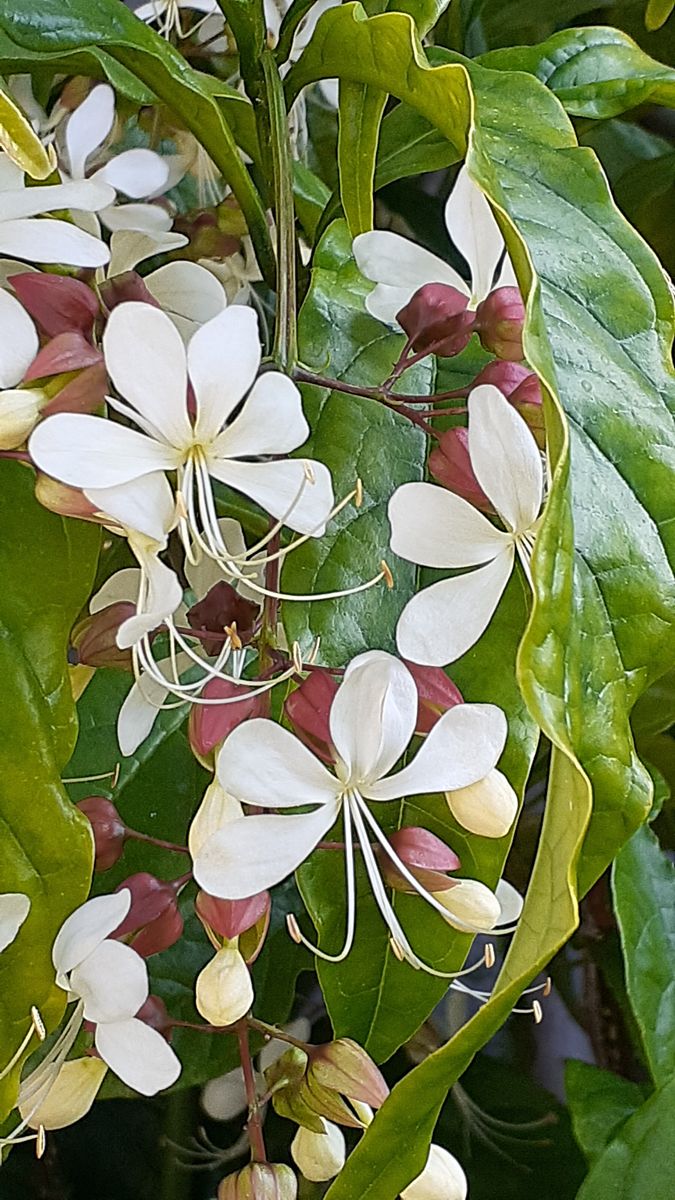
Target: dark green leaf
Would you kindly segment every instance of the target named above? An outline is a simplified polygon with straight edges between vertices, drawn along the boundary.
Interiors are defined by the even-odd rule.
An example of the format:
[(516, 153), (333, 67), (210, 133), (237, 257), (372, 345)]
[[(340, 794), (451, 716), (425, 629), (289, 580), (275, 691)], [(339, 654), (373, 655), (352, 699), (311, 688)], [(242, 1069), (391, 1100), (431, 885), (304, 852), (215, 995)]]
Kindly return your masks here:
[(592, 1162), (599, 1158), (625, 1121), (633, 1115), (645, 1099), (644, 1091), (637, 1084), (587, 1063), (570, 1059), (566, 1064), (565, 1075), (566, 1094), (576, 1139), (588, 1160)]
[(672, 1189), (672, 1182), (675, 1172), (675, 1080), (671, 1080), (664, 1088), (657, 1092), (631, 1117), (621, 1126), (616, 1136), (596, 1162), (578, 1194), (578, 1200), (667, 1200)]

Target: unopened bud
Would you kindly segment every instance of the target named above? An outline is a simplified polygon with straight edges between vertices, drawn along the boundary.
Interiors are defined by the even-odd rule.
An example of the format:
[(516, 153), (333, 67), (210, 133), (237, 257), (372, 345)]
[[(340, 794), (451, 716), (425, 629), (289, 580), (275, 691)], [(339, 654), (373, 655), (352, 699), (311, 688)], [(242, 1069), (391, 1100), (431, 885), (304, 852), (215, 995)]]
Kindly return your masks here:
[(463, 703), (463, 698), (459, 690), (441, 667), (425, 666), (404, 660), (405, 664), (412, 675), (416, 685), (418, 696), (418, 708), (415, 731), (418, 735), (429, 733), (442, 714), (458, 704)]
[(475, 314), (467, 309), (468, 297), (453, 286), (437, 283), (429, 283), (418, 289), (406, 306), (399, 311), (396, 319), (408, 336), (414, 350), (418, 353), (428, 351), (444, 357), (450, 357), (459, 354), (469, 342), (473, 329)]
[(36, 499), (44, 507), (60, 515), (98, 522), (96, 517), (97, 509), (86, 497), (83, 491), (61, 483), (38, 471), (36, 479), (35, 492)]
[(254, 926), (264, 916), (269, 913), (271, 902), (269, 893), (264, 891), (242, 900), (232, 900), (220, 899), (200, 890), (197, 896), (195, 906), (200, 919), (222, 938), (232, 939)]
[(30, 389), (17, 388), (0, 391), (0, 450), (11, 450), (20, 447), (26, 440), (35, 426), (46, 398), (42, 390), (34, 388)]
[(432, 1143), (424, 1170), (418, 1177), (401, 1192), (401, 1200), (466, 1200), (468, 1192), (468, 1183), (464, 1172), (457, 1159), (444, 1148)]
[(435, 899), (441, 903), (446, 910), (446, 919), (453, 927), (464, 931), (469, 930), (477, 933), (488, 932), (499, 922), (501, 914), (501, 906), (496, 896), (487, 886), (476, 880), (465, 879), (457, 881), (449, 890), (434, 893)]
[(141, 1008), (136, 1014), (136, 1018), (157, 1031), (168, 1041), (170, 1037), (173, 1023), (163, 1000), (158, 995), (150, 994)]
[(236, 944), (232, 942), (219, 950), (199, 975), (196, 982), (196, 1006), (201, 1015), (213, 1026), (220, 1027), (232, 1025), (249, 1012), (253, 1003), (254, 993), (250, 975), (245, 962)]
[(200, 761), (207, 761), (212, 753), (239, 724), (250, 718), (263, 715), (264, 709), (263, 703), (264, 697), (251, 695), (251, 689), (225, 679), (211, 678), (202, 690), (202, 698), (210, 700), (229, 700), (238, 696), (242, 698), (230, 703), (198, 705), (192, 706), (188, 723), (188, 734), (191, 748)]
[(508, 400), (516, 390), (532, 373), (526, 366), (518, 362), (496, 359), (486, 364), (475, 378), (472, 385), (472, 389), (482, 385), (492, 385), (497, 387)]
[(530, 372), (520, 385), (509, 397), (510, 401), (528, 425), (540, 449), (545, 449), (546, 443), (546, 432), (540, 380), (534, 373)]
[(470, 832), (484, 837), (499, 838), (508, 833), (512, 826), (518, 811), (518, 800), (513, 788), (502, 772), (495, 768), (475, 784), (445, 794), (451, 811), (457, 822)]
[(49, 385), (45, 385), (49, 398), (43, 409), (43, 416), (48, 416), (63, 412), (92, 413), (101, 407), (109, 390), (107, 372), (103, 362), (80, 370), (74, 377), (67, 375), (57, 376)]
[[(389, 842), (402, 863), (414, 876), (418, 883), (428, 891), (435, 892), (452, 886), (444, 872), (458, 870), (461, 865), (459, 858), (448, 846), (428, 830), (418, 827), (406, 827), (389, 836)], [(379, 850), (378, 857), (381, 869), (388, 884), (398, 891), (413, 893), (417, 890), (403, 875), (385, 851)]]
[(119, 939), (133, 933), (132, 944), (135, 950), (145, 958), (175, 944), (183, 932), (183, 921), (178, 908), (176, 887), (146, 872), (140, 872), (123, 881), (115, 891), (126, 889), (131, 893), (131, 904), (125, 919), (110, 936)]
[(126, 838), (126, 829), (114, 804), (107, 798), (99, 796), (91, 796), (79, 802), (77, 806), (86, 816), (90, 823), (94, 839), (95, 853), (95, 869), (102, 872), (109, 869), (121, 858)]
[(335, 1177), (343, 1167), (346, 1159), (346, 1148), (345, 1139), (340, 1127), (331, 1122), (323, 1120), (323, 1133), (317, 1133), (302, 1127), (298, 1129), (291, 1145), (291, 1154), (302, 1175), (311, 1182), (325, 1182)]
[(77, 330), (89, 337), (100, 311), (98, 301), (92, 290), (85, 283), (70, 277), (41, 272), (27, 272), (12, 276), (8, 280), (24, 307), (49, 337), (73, 330)]
[(341, 1038), (317, 1047), (312, 1050), (308, 1074), (321, 1086), (367, 1104), (378, 1109), (390, 1093), (384, 1078), (374, 1062), (363, 1048), (351, 1039)]
[(483, 511), (492, 512), (493, 508), (489, 499), (479, 484), (472, 467), (468, 444), (468, 429), (458, 426), (446, 431), (439, 436), (438, 443), (429, 456), (429, 471), (440, 484)]
[(522, 360), (524, 354), (522, 340), (525, 310), (519, 289), (515, 287), (502, 287), (494, 290), (479, 305), (476, 311), (475, 327), (479, 334), (482, 346), (500, 358), (518, 362)]
[(250, 639), (259, 614), (259, 606), (243, 597), (226, 581), (221, 580), (209, 589), (206, 595), (187, 612), (187, 619), (192, 629), (203, 634), (212, 633), (217, 636), (211, 641), (202, 638), (202, 645), (206, 655), (215, 655), (222, 649), (225, 632), (234, 626), (241, 644), (247, 644)]
[(297, 1180), (291, 1168), (283, 1164), (251, 1163), (238, 1173), (222, 1180), (217, 1190), (217, 1200), (297, 1200)]
[(140, 275), (136, 271), (130, 270), (106, 280), (100, 285), (100, 293), (102, 302), (109, 312), (123, 302), (133, 301), (147, 303), (159, 308), (159, 303), (150, 292)]
[[(69, 374), (76, 371), (82, 372), (86, 369), (103, 365), (103, 356), (101, 351), (92, 346), (80, 332), (74, 331), (59, 334), (42, 347), (26, 372), (23, 382), (64, 374)], [(79, 411), (93, 411), (93, 405)]]
[(66, 1061), (60, 1068), (55, 1080), (48, 1089), (42, 1089), (45, 1098), (35, 1108), (35, 1096), (29, 1094), (23, 1102), (19, 1091), (19, 1113), (31, 1128), (50, 1130), (61, 1129), (77, 1122), (89, 1112), (107, 1072), (107, 1066), (100, 1058), (89, 1056)]
[(121, 625), (136, 614), (136, 607), (132, 602), (119, 601), (104, 608), (86, 618), (75, 627), (71, 636), (71, 643), (76, 652), (78, 663), (93, 667), (104, 667), (116, 669), (132, 670), (132, 654), (130, 649), (120, 649), (117, 644), (117, 634)]
[(310, 672), (297, 689), (288, 696), (283, 707), (297, 737), (324, 761), (333, 763), (334, 759), (329, 726), (329, 715), (331, 706), (339, 686), (333, 675), (326, 669), (318, 669)]

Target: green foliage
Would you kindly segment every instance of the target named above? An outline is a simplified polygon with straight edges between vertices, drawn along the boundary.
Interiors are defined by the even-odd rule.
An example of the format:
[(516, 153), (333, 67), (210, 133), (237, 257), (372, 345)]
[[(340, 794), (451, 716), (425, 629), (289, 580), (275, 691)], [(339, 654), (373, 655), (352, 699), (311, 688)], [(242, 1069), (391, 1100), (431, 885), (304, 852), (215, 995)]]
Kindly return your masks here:
[(639, 1085), (584, 1062), (570, 1060), (566, 1066), (565, 1078), (566, 1096), (570, 1108), (575, 1136), (585, 1155), (591, 1163), (600, 1157), (620, 1129), (642, 1104), (645, 1097), (643, 1090)]
[[(21, 891), (31, 898), (31, 911), (17, 939), (0, 957), (0, 1064), (9, 1061), (29, 1026), (30, 1005), (36, 1005), (50, 1029), (64, 1010), (65, 994), (55, 987), (50, 945), (67, 915), (86, 898), (90, 881), (92, 850), (88, 824), (75, 813), (59, 780), (71, 749), (76, 727), (66, 659), (67, 640), (72, 625), (91, 590), (98, 547), (98, 531), (92, 526), (61, 520), (40, 507), (34, 498), (31, 474), (20, 464), (5, 461), (0, 464), (3, 503), (0, 509), (0, 563), (3, 585), (0, 607), (0, 652), (4, 697), (0, 710), (0, 870), (3, 891)], [(0, 1119), (15, 1102), (17, 1071), (0, 1082)]]

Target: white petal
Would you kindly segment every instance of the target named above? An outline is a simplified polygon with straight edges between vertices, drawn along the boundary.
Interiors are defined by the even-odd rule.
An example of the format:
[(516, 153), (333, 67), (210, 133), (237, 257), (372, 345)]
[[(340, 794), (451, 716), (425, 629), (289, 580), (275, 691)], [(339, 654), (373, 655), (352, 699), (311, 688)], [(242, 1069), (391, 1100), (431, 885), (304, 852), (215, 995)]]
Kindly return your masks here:
[(225, 309), (196, 332), (189, 343), (187, 354), (189, 376), (195, 391), (197, 405), (196, 436), (206, 442), (215, 438), (227, 419), (252, 385), (260, 365), (261, 353), (257, 312), (241, 305)]
[(135, 1018), (130, 1020), (97, 1026), (95, 1040), (98, 1053), (119, 1078), (131, 1088), (143, 1095), (151, 1096), (175, 1083), (181, 1072), (181, 1064), (175, 1053), (159, 1032)]
[(324, 1133), (318, 1133), (300, 1125), (291, 1144), (291, 1154), (302, 1175), (312, 1182), (324, 1182), (333, 1178), (339, 1173), (344, 1165), (346, 1156), (346, 1147), (344, 1135), (339, 1127), (333, 1123), (322, 1118)]
[(348, 769), (351, 780), (358, 784), (375, 781), (392, 768), (408, 745), (415, 729), (418, 704), (417, 690), (412, 675), (400, 660), (386, 653), (375, 651), (360, 655), (350, 663), (330, 709), (330, 731), (335, 748)]
[(504, 247), (503, 239), (489, 205), (482, 193), (469, 177), (466, 168), (462, 168), (446, 204), (445, 215), (446, 226), (452, 240), (466, 260), (471, 270), (472, 286), (472, 300), (475, 305), (486, 297), (492, 286), (495, 271)]
[(223, 287), (212, 273), (195, 263), (187, 261), (174, 261), (145, 276), (144, 283), (164, 311), (174, 319), (180, 317), (187, 321), (191, 337), (197, 326), (204, 324), (216, 316), (225, 308), (227, 301)]
[(520, 892), (502, 877), (497, 884), (496, 893), (501, 909), (501, 914), (497, 926), (512, 924), (519, 919), (524, 905), (524, 899)]
[(63, 924), (54, 942), (52, 952), (52, 960), (57, 971), (65, 975), (78, 965), (121, 924), (128, 912), (131, 904), (131, 894), (127, 888), (117, 893), (96, 897), (88, 901), (73, 912)]
[(159, 204), (129, 203), (122, 205), (111, 205), (100, 210), (100, 218), (104, 225), (112, 232), (123, 230), (135, 230), (153, 234), (165, 233), (169, 231), (173, 223), (173, 217)]
[(456, 271), (437, 256), (408, 239), (390, 231), (375, 230), (358, 235), (353, 241), (353, 252), (359, 271), (374, 282), (407, 289), (409, 297), (424, 284), (436, 282), (448, 284), (468, 295), (468, 290), (465, 283)]
[(147, 999), (149, 988), (146, 961), (127, 944), (106, 938), (70, 973), (70, 987), (84, 1002), (84, 1018), (97, 1023), (124, 1020), (135, 1015)]
[(191, 443), (192, 432), (187, 412), (187, 373), (185, 351), (182, 341), (169, 317), (152, 305), (139, 302), (125, 302), (114, 308), (108, 320), (103, 338), (103, 348), (107, 367), (113, 383), (122, 396), (174, 447), (183, 448)]
[(495, 288), (507, 287), (518, 287), (518, 281), (508, 252), (506, 252), (497, 280), (495, 284)]
[(290, 732), (272, 721), (260, 718), (255, 718), (242, 723), (233, 730), (226, 740), (219, 754), (216, 764), (217, 777), (225, 791), (246, 803), (274, 808), (330, 803), (340, 791), (339, 783), (310, 751)]
[(47, 219), (23, 219), (0, 222), (0, 253), (31, 259), (38, 263), (58, 263), (66, 265), (94, 268), (105, 266), (109, 259), (108, 247), (101, 241), (66, 221)]
[(244, 404), (242, 412), (218, 437), (213, 447), (213, 452), (217, 457), (230, 458), (264, 455), (275, 455), (291, 452), (303, 443), (309, 435), (309, 427), (303, 413), (301, 396), (297, 387), (287, 376), (277, 372), (269, 372), (258, 378)]
[(506, 524), (515, 532), (523, 532), (529, 529), (538, 515), (543, 497), (543, 469), (541, 456), (534, 438), (523, 418), (494, 385), (481, 385), (470, 393), (468, 402), (469, 420), (468, 444), (472, 467), (480, 485)]
[(117, 634), (117, 645), (121, 648), (130, 648), (139, 642), (144, 636), (164, 623), (176, 610), (182, 602), (183, 594), (182, 587), (174, 571), (163, 563), (155, 553), (142, 551), (135, 543), (135, 539), (130, 537), (130, 547), (140, 561), (148, 582), (146, 595), (136, 615), (126, 620), (120, 627)]
[[(198, 600), (204, 598), (210, 589), (224, 578), (222, 570), (216, 561), (203, 553), (201, 557), (197, 562), (185, 561), (184, 568), (185, 575), (191, 588)], [(242, 557), (246, 551), (246, 545), (240, 523), (232, 518), (220, 518), (218, 524), (221, 536), (228, 552), (234, 558)]]
[[(108, 271), (109, 278), (133, 269), (141, 262), (150, 257), (184, 247), (189, 241), (185, 235), (165, 231), (149, 232), (132, 229), (121, 229), (111, 234), (110, 249), (111, 256)], [(146, 287), (149, 282), (146, 277)]]
[(125, 757), (131, 756), (151, 732), (160, 711), (160, 707), (168, 695), (168, 688), (162, 686), (145, 672), (141, 672), (138, 681), (134, 682), (121, 706), (117, 721), (117, 738), (121, 753)]
[(151, 150), (142, 148), (134, 148), (123, 152), (115, 156), (95, 174), (94, 178), (109, 184), (118, 192), (135, 199), (145, 197), (163, 190), (168, 181), (169, 175), (168, 166), (160, 155)]
[(44, 1096), (36, 1110), (34, 1099), (20, 1105), (21, 1115), (34, 1130), (41, 1126), (47, 1130), (62, 1129), (82, 1119), (90, 1109), (97, 1095), (107, 1071), (107, 1065), (96, 1057), (88, 1056), (67, 1061), (63, 1063), (54, 1082), (43, 1092)]
[(22, 893), (6, 893), (0, 895), (0, 952), (13, 942), (18, 932), (28, 915), (31, 906), (31, 902), (28, 896)]
[(4, 152), (0, 152), (0, 193), (25, 188), (25, 179), (23, 170)]
[(2, 338), (0, 342), (0, 389), (13, 388), (23, 377), (28, 367), (35, 357), (39, 348), (39, 340), (33, 321), (18, 300), (7, 291), (0, 289), (0, 327), (2, 331)]
[(15, 192), (0, 194), (0, 222), (14, 221), (21, 218), (29, 218), (45, 213), (63, 209), (72, 209), (95, 213), (114, 200), (115, 196), (114, 190), (108, 184), (87, 180), (77, 180), (69, 183), (27, 188)]
[(5, 258), (0, 258), (0, 287), (10, 289), (12, 285), (8, 282), (10, 277), (24, 273), (39, 273), (39, 269), (17, 259)]
[(119, 601), (136, 603), (138, 595), (141, 577), (139, 568), (124, 568), (109, 577), (91, 599), (89, 605), (89, 612), (94, 614)]
[(334, 497), (330, 472), (324, 464), (313, 460), (307, 460), (313, 482), (308, 482), (304, 460), (282, 460), (274, 462), (252, 463), (223, 459), (209, 462), (209, 470), (211, 475), (252, 499), (272, 516), (283, 521), (286, 526), (300, 533), (319, 537), (324, 533), (327, 520), (334, 503)]
[(194, 859), (205, 843), (227, 825), (242, 818), (244, 814), (241, 803), (223, 789), (216, 777), (207, 788), (200, 806), (191, 823), (188, 833), (188, 846), (191, 854)]
[(402, 657), (424, 665), (445, 666), (457, 660), (477, 641), (489, 624), (513, 569), (514, 551), (511, 546), (486, 565), (468, 573), (435, 583), (415, 595), (403, 609), (396, 631), (397, 648)]
[(103, 488), (88, 488), (85, 493), (88, 499), (102, 512), (126, 529), (138, 532), (155, 541), (162, 543), (166, 540), (166, 535), (176, 524), (176, 505), (173, 493), (163, 472), (154, 472), (115, 487)]
[(113, 126), (115, 113), (115, 98), (113, 89), (108, 84), (100, 84), (94, 88), (68, 119), (65, 129), (65, 137), (70, 175), (76, 179), (81, 179), (85, 176), (86, 161), (89, 156), (104, 143)]
[(31, 456), (40, 469), (65, 483), (82, 488), (110, 488), (158, 471), (175, 468), (180, 460), (178, 454), (169, 447), (113, 421), (85, 414), (62, 413), (54, 415), (38, 425), (30, 440), (29, 449)]
[(456, 929), (486, 934), (500, 924), (500, 905), (496, 895), (480, 881), (471, 879), (462, 879), (445, 891), (435, 893), (435, 897), (447, 911), (447, 921)]
[(405, 483), (395, 490), (389, 502), (388, 513), (391, 529), (391, 549), (400, 557), (423, 566), (442, 568), (455, 568), (473, 566), (490, 560), (512, 542), (511, 537), (493, 526), (481, 512), (461, 497), (439, 486), (423, 482)]
[(222, 947), (201, 971), (197, 978), (195, 988), (195, 1004), (202, 1017), (212, 1025), (218, 1027), (234, 1024), (250, 1011), (254, 998), (253, 986), (248, 968), (235, 942)]
[[(207, 1081), (202, 1090), (199, 1099), (200, 1105), (210, 1119), (218, 1121), (230, 1121), (247, 1109), (246, 1087), (240, 1067), (234, 1069), (226, 1074)], [(288, 1043), (284, 1043), (284, 1052), (288, 1047)]]
[(195, 881), (210, 894), (229, 899), (242, 899), (272, 886), (287, 877), (304, 861), (335, 822), (339, 812), (339, 802), (335, 799), (313, 812), (300, 815), (272, 815), (248, 816), (232, 823), (202, 845), (193, 863)]
[(377, 284), (365, 299), (366, 310), (376, 319), (391, 326), (398, 326), (397, 316), (401, 309), (406, 306), (414, 293), (408, 288), (392, 287), (385, 284)]
[(456, 705), (442, 716), (426, 737), (412, 762), (395, 775), (372, 784), (363, 794), (371, 799), (388, 800), (414, 794), (432, 793), (465, 787), (484, 777), (496, 764), (503, 750), (507, 733), (506, 719), (501, 709), (491, 704), (469, 704)]

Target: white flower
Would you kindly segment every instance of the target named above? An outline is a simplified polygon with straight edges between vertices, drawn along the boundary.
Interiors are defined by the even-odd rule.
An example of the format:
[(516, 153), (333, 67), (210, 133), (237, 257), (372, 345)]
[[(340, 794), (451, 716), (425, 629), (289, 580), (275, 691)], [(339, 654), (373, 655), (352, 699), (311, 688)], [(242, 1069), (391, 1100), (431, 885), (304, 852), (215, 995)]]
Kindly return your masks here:
[(23, 173), (6, 154), (0, 153), (0, 254), (7, 254), (39, 263), (54, 263), (91, 268), (100, 267), (108, 261), (109, 251), (102, 241), (65, 220), (43, 218), (41, 214), (67, 209), (89, 213), (98, 212), (114, 201), (114, 189), (104, 180), (81, 180), (63, 184), (26, 187)]
[(401, 1200), (466, 1200), (468, 1189), (467, 1179), (461, 1165), (451, 1153), (439, 1145), (432, 1143), (424, 1170), (418, 1177), (401, 1192)]
[[(90, 175), (91, 181), (108, 184), (114, 191), (112, 202), (98, 212), (99, 219), (107, 227), (114, 230), (124, 229), (149, 230), (157, 233), (169, 231), (172, 223), (171, 215), (160, 206), (147, 204), (131, 204), (120, 207), (114, 205), (116, 194), (121, 193), (133, 199), (141, 199), (160, 194), (171, 185), (169, 162), (153, 151), (143, 148), (133, 148), (117, 154)], [(61, 157), (62, 178), (69, 180), (84, 180), (89, 173), (89, 161), (103, 146), (113, 127), (115, 119), (115, 93), (108, 84), (97, 84), (65, 123), (64, 134), (65, 149)]]
[(462, 167), (446, 205), (445, 220), (450, 237), (467, 262), (471, 275), (471, 288), (455, 269), (438, 257), (410, 240), (390, 231), (375, 230), (358, 235), (354, 241), (353, 250), (357, 265), (362, 274), (377, 284), (365, 301), (370, 314), (386, 324), (396, 325), (396, 314), (405, 306), (420, 287), (430, 283), (450, 285), (469, 297), (469, 308), (474, 310), (493, 288), (515, 284), (515, 276), (507, 254), (495, 283), (495, 274), (505, 251), (504, 242), (488, 202)]
[[(384, 802), (410, 795), (430, 793), (467, 786), (486, 775), (497, 763), (507, 735), (503, 711), (492, 705), (462, 704), (446, 712), (431, 730), (412, 762), (395, 775), (388, 774), (404, 752), (414, 733), (418, 700), (414, 679), (403, 663), (385, 652), (370, 651), (351, 661), (330, 711), (330, 736), (336, 752), (335, 774), (328, 771), (295, 736), (270, 720), (252, 719), (232, 730), (217, 759), (217, 775), (224, 790), (245, 804), (283, 809), (314, 805), (309, 813), (250, 815), (228, 822), (219, 832), (197, 845), (193, 870), (198, 884), (213, 895), (231, 899), (243, 898), (276, 884), (299, 866), (342, 814), (346, 847), (347, 927), (344, 949), (336, 956), (321, 955), (339, 962), (351, 949), (356, 915), (353, 838), (356, 834), (377, 904), (389, 929), (395, 951), (414, 966), (437, 973), (422, 963), (410, 946), (386, 892), (371, 844), (373, 837), (414, 890), (447, 919), (446, 907), (425, 891), (395, 853), (365, 802)], [(455, 920), (456, 925), (472, 932), (474, 926)]]
[[(334, 501), (330, 473), (321, 462), (281, 457), (301, 445), (309, 433), (298, 389), (289, 378), (273, 370), (256, 379), (261, 359), (256, 312), (241, 306), (228, 307), (194, 333), (186, 350), (169, 316), (147, 304), (132, 302), (114, 308), (102, 339), (109, 375), (124, 400), (110, 398), (110, 405), (135, 422), (143, 432), (92, 415), (58, 414), (41, 423), (31, 438), (30, 454), (41, 469), (63, 482), (84, 489), (90, 499), (96, 490), (105, 510), (105, 492), (111, 488), (133, 506), (144, 503), (138, 487), (149, 475), (176, 470), (178, 478), (180, 530), (189, 556), (193, 544), (219, 562), (231, 579), (247, 577), (230, 556), (219, 529), (211, 480), (216, 479), (254, 500), (278, 521), (307, 536), (321, 536)], [(188, 409), (188, 372), (196, 400), (196, 416), (193, 422)]]
[(148, 0), (135, 9), (134, 15), (139, 19), (147, 23), (157, 23), (160, 34), (168, 38), (174, 31), (179, 38), (186, 37), (188, 33), (194, 32), (199, 25), (191, 25), (188, 29), (183, 26), (182, 18), (184, 13), (191, 11), (201, 12), (207, 17), (212, 14), (219, 14), (220, 10), (217, 0)]
[(67, 991), (70, 999), (79, 999), (83, 1018), (95, 1024), (95, 1045), (100, 1057), (128, 1086), (144, 1095), (152, 1095), (175, 1082), (181, 1070), (180, 1062), (161, 1034), (136, 1018), (136, 1014), (146, 1001), (149, 993), (146, 963), (133, 948), (108, 937), (126, 917), (131, 903), (131, 893), (125, 889), (118, 893), (94, 898), (75, 910), (61, 928), (54, 943), (52, 954), (58, 986)]
[(27, 917), (31, 906), (31, 902), (28, 896), (22, 893), (6, 893), (0, 895), (0, 952), (7, 948), (14, 940)]
[(544, 474), (540, 452), (525, 421), (494, 386), (484, 385), (472, 390), (468, 402), (468, 445), (473, 472), (506, 528), (502, 531), (466, 500), (439, 486), (428, 483), (409, 483), (397, 488), (390, 501), (391, 548), (400, 557), (423, 566), (445, 569), (478, 568), (435, 583), (416, 594), (404, 609), (397, 627), (397, 648), (404, 658), (426, 665), (443, 666), (455, 661), (474, 645), (489, 624), (513, 570), (517, 551), (527, 577), (543, 495)]
[(291, 1154), (302, 1175), (311, 1182), (322, 1182), (330, 1180), (339, 1174), (346, 1160), (346, 1147), (344, 1135), (339, 1127), (330, 1121), (320, 1117), (323, 1127), (323, 1132), (317, 1133), (300, 1125), (291, 1145)]
[(196, 980), (195, 1001), (198, 1011), (212, 1026), (221, 1027), (233, 1024), (249, 1012), (253, 1004), (254, 994), (250, 973), (235, 938), (224, 944), (202, 970)]

